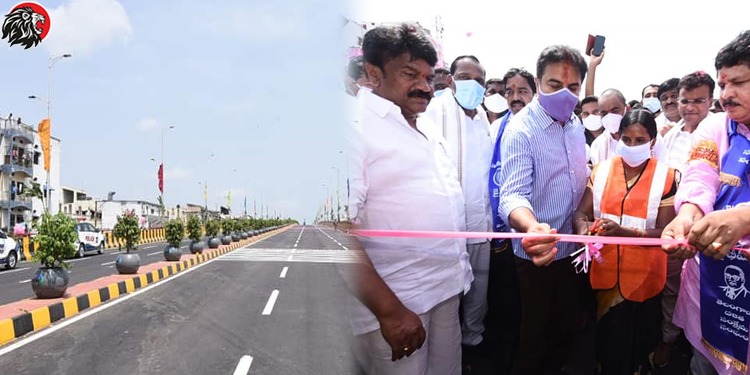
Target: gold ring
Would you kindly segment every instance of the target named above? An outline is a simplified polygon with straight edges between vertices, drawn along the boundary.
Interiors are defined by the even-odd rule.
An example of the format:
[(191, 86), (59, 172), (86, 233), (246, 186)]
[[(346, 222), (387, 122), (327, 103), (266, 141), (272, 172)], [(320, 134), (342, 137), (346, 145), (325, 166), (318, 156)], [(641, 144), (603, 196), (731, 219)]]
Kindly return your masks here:
[(711, 242), (711, 246), (714, 252), (715, 251), (719, 251), (717, 250), (723, 246), (723, 244), (719, 242), (713, 242), (712, 244)]

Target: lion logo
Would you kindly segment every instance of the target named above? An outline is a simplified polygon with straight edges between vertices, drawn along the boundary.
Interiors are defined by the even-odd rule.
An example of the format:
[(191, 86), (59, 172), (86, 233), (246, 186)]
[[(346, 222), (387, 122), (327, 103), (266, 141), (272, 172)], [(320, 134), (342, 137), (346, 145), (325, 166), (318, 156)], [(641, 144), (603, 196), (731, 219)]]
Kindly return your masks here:
[(12, 46), (17, 44), (25, 47), (25, 49), (36, 46), (45, 38), (49, 31), (50, 27), (50, 21), (48, 13), (41, 5), (31, 2), (18, 3), (6, 16), (2, 26), (2, 39), (7, 39), (9, 44)]

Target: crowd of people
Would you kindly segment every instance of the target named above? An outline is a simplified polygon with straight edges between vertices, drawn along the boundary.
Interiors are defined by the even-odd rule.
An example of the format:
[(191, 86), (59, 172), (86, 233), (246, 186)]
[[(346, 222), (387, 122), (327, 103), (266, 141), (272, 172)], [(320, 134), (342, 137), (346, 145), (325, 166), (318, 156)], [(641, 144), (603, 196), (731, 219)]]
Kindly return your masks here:
[[(365, 374), (479, 374), (481, 361), (492, 360), (492, 374), (654, 374), (671, 362), (677, 338), (684, 336), (692, 347), (692, 374), (748, 374), (750, 315), (750, 286), (746, 286), (750, 231), (750, 31), (742, 32), (715, 55), (716, 81), (705, 71), (687, 72), (659, 83), (644, 83), (641, 99), (628, 102), (620, 90), (610, 87), (595, 96), (595, 71), (604, 59), (604, 53), (586, 60), (578, 50), (564, 45), (550, 45), (538, 55), (535, 74), (513, 67), (501, 78), (488, 77), (478, 56), (457, 56), (448, 67), (438, 66), (436, 49), (418, 25), (405, 24), (374, 27), (363, 38), (362, 55), (350, 60), (345, 84), (356, 114), (347, 136), (350, 181), (348, 210), (354, 228), (417, 231), (528, 233), (526, 238), (358, 237), (364, 256), (354, 275), (352, 320), (355, 358)], [(590, 241), (561, 241), (560, 234), (590, 235)], [(643, 238), (662, 239), (663, 245), (643, 244)], [(616, 237), (603, 245), (596, 241), (604, 237)], [(717, 83), (721, 93), (713, 98)]]

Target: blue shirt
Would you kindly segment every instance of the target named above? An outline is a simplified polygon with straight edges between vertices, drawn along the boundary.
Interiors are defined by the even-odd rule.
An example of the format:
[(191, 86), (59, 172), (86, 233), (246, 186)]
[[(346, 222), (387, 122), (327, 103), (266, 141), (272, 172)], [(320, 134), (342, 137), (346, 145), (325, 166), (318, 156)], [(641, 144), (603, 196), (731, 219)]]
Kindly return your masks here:
[[(586, 165), (585, 138), (582, 124), (574, 114), (562, 126), (548, 115), (536, 98), (515, 115), (508, 124), (501, 140), (501, 162), (500, 179), (502, 183), (498, 210), (502, 218), (508, 223), (511, 212), (518, 208), (524, 207), (532, 211), (538, 222), (548, 224), (560, 233), (569, 234), (573, 233), (573, 215), (581, 200), (586, 186), (588, 171)], [(576, 244), (568, 242), (558, 242), (556, 260), (569, 256), (575, 250)], [(519, 240), (513, 240), (514, 253), (519, 257), (527, 260), (531, 259), (522, 248)]]

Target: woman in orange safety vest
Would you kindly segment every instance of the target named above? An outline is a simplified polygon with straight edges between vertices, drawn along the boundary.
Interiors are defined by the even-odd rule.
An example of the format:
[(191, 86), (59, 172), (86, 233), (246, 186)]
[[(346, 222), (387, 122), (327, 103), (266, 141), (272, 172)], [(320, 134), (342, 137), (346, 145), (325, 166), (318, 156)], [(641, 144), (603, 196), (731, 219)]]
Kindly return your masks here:
[[(615, 156), (598, 164), (592, 171), (588, 186), (574, 217), (576, 233), (603, 236), (660, 238), (663, 229), (675, 216), (673, 199), (677, 189), (676, 172), (652, 156), (657, 134), (657, 127), (652, 113), (644, 108), (627, 112), (620, 122), (620, 138)], [(621, 374), (646, 373), (650, 367), (649, 356), (660, 338), (659, 320), (661, 316), (659, 295), (664, 286), (666, 278), (666, 255), (659, 246), (605, 245), (601, 250), (601, 261), (592, 262), (590, 270), (591, 287), (596, 291), (597, 313), (597, 357), (603, 374)]]

